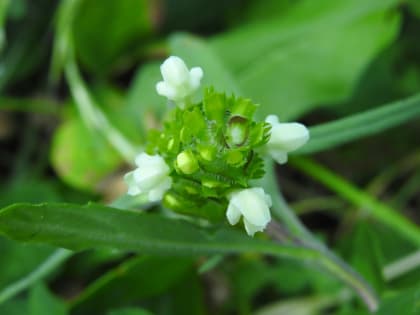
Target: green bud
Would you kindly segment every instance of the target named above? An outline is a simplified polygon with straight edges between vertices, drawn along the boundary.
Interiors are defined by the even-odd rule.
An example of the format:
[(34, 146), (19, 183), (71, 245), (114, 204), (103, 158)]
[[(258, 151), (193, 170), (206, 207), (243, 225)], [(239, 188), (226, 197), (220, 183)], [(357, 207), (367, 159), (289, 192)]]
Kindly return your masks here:
[(185, 174), (191, 174), (197, 171), (199, 168), (198, 162), (194, 155), (191, 151), (184, 151), (179, 154), (178, 155), (176, 159), (176, 165), (179, 170)]
[(182, 205), (182, 204), (178, 199), (176, 195), (170, 192), (164, 195), (163, 202), (166, 207), (173, 209), (177, 209), (181, 207)]
[(240, 146), (246, 141), (248, 134), (248, 123), (247, 119), (244, 118), (239, 116), (235, 116), (230, 119), (226, 133), (226, 140), (229, 146), (231, 147)]

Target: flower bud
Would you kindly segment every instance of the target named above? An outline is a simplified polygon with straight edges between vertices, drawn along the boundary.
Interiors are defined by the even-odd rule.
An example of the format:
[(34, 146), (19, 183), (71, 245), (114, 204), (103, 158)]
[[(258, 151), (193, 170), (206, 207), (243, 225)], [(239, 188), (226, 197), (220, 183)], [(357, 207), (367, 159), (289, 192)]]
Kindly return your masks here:
[(185, 108), (188, 100), (198, 88), (203, 75), (203, 70), (199, 67), (195, 67), (189, 70), (184, 62), (181, 58), (175, 56), (171, 56), (164, 61), (160, 68), (163, 79), (164, 80), (157, 83), (156, 88), (158, 94), (166, 97), (170, 100), (175, 102), (180, 108)]
[(157, 155), (152, 156), (145, 153), (142, 153), (136, 157), (135, 163), (139, 167), (133, 171), (126, 174), (124, 178), (128, 186), (128, 194), (130, 195), (147, 194), (149, 201), (153, 202), (161, 200), (166, 191), (171, 187), (172, 181), (171, 177), (169, 175), (170, 169), (161, 156)]
[(233, 192), (228, 196), (229, 202), (228, 208), (226, 214), (228, 220), (231, 225), (234, 225), (239, 222), (242, 215), (246, 231), (251, 237), (258, 231), (263, 231), (271, 219), (269, 208), (272, 206), (271, 197), (267, 194), (266, 194), (262, 188), (249, 188)]
[(179, 154), (178, 155), (176, 161), (176, 165), (179, 169), (179, 170), (185, 174), (191, 174), (195, 172), (199, 169), (199, 166), (196, 158), (192, 152), (190, 151), (184, 151)]

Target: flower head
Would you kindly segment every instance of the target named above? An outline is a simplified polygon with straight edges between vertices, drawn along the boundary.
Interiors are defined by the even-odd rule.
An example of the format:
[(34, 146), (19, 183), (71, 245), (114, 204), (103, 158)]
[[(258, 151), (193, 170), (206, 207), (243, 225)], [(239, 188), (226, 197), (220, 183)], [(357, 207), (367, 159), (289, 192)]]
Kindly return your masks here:
[(241, 216), (243, 216), (244, 223), (246, 231), (251, 237), (258, 231), (263, 231), (271, 219), (271, 217), (269, 209), (272, 205), (270, 196), (264, 192), (263, 188), (247, 188), (249, 189), (244, 189), (234, 192), (229, 195), (229, 203), (226, 215), (228, 220), (231, 225), (237, 224)]
[(184, 62), (181, 58), (175, 56), (171, 56), (166, 59), (160, 67), (163, 80), (157, 83), (156, 88), (158, 94), (166, 97), (170, 100), (175, 102), (180, 108), (185, 108), (189, 99), (198, 88), (203, 75), (202, 67), (195, 67), (189, 70)]
[(278, 117), (274, 115), (270, 115), (266, 118), (266, 122), (271, 125), (271, 135), (266, 147), (268, 151), (272, 158), (280, 164), (286, 163), (288, 158), (287, 154), (292, 151), (296, 150), (307, 142), (309, 138), (309, 132), (305, 125), (296, 122), (290, 123), (280, 123)]
[(166, 191), (172, 186), (172, 180), (169, 175), (170, 169), (161, 156), (157, 155), (149, 155), (145, 153), (141, 153), (136, 158), (135, 162), (138, 167), (133, 171), (126, 174), (124, 178), (128, 186), (128, 194), (130, 195), (147, 194), (149, 201), (157, 201), (161, 200)]

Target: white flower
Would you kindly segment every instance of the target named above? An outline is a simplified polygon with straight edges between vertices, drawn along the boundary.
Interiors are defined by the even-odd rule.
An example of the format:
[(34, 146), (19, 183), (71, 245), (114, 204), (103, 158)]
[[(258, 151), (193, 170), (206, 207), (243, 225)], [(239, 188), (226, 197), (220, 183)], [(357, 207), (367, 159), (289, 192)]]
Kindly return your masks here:
[(126, 174), (124, 178), (128, 186), (128, 194), (130, 195), (147, 194), (149, 201), (153, 202), (161, 200), (165, 192), (171, 187), (172, 181), (171, 177), (169, 175), (170, 169), (161, 156), (157, 155), (149, 155), (145, 153), (141, 153), (136, 157), (135, 162), (138, 168), (133, 171)]
[(263, 231), (271, 219), (270, 210), (268, 209), (272, 206), (271, 197), (267, 194), (266, 194), (262, 188), (249, 188), (247, 189), (243, 189), (232, 193), (228, 196), (229, 202), (228, 208), (226, 214), (228, 220), (231, 225), (237, 224), (241, 216), (243, 217), (245, 228), (248, 235), (253, 236), (258, 231)]
[(184, 62), (181, 58), (175, 56), (171, 56), (163, 62), (160, 68), (164, 80), (157, 83), (156, 88), (158, 94), (164, 96), (173, 101), (182, 108), (184, 108), (189, 99), (198, 88), (200, 86), (200, 82), (203, 76), (202, 68), (198, 67), (195, 67), (189, 70)]
[(297, 149), (306, 143), (309, 139), (309, 132), (305, 125), (296, 122), (290, 123), (279, 123), (278, 117), (274, 115), (268, 115), (265, 121), (271, 124), (271, 135), (269, 140), (266, 146), (270, 155), (271, 155), (274, 160), (281, 164), (286, 163), (288, 158), (287, 154), (292, 151)]

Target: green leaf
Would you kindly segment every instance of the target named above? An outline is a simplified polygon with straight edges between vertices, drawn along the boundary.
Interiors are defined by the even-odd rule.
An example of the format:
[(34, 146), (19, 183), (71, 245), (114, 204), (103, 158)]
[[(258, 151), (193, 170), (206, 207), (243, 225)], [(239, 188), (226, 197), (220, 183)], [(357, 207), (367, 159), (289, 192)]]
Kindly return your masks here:
[(300, 157), (296, 157), (290, 160), (290, 164), (299, 169), (324, 185), (328, 188), (336, 193), (344, 199), (347, 200), (360, 209), (364, 209), (367, 213), (366, 214), (372, 217), (379, 222), (391, 228), (402, 236), (407, 240), (411, 241), (413, 245), (420, 246), (420, 230), (416, 224), (409, 219), (402, 215), (395, 209), (377, 200), (369, 194), (359, 189), (352, 184), (333, 172), (311, 160), (307, 158)]
[[(105, 140), (101, 135), (94, 131), (87, 128), (80, 118), (73, 118), (63, 123), (55, 132), (51, 149), (50, 158), (54, 168), (62, 179), (67, 183), (77, 188), (91, 191), (95, 191), (98, 187), (99, 183), (105, 179), (111, 172), (117, 168), (121, 161), (120, 157), (114, 149)], [(92, 164), (92, 158), (96, 161)]]
[(363, 222), (357, 226), (353, 236), (353, 241), (351, 253), (351, 263), (355, 269), (361, 273), (364, 277), (376, 290), (376, 292), (381, 293), (385, 287), (385, 282), (382, 274), (383, 264), (383, 259), (378, 240), (368, 225), (363, 223)]
[(0, 97), (0, 110), (9, 110), (18, 111), (31, 112), (45, 114), (56, 115), (59, 113), (58, 108), (59, 104), (55, 102), (51, 99), (33, 98), (28, 98), (6, 97)]
[[(165, 303), (166, 314), (199, 315), (205, 315), (209, 313), (205, 310), (208, 308), (205, 298), (205, 294), (204, 290), (206, 287), (202, 280), (195, 271), (186, 274), (184, 278), (175, 285), (166, 295), (162, 296), (159, 305)], [(157, 313), (160, 307), (158, 307), (155, 312)]]
[(5, 315), (19, 315), (28, 314), (28, 304), (26, 300), (20, 299), (18, 300), (12, 300), (0, 305), (0, 314)]
[(397, 314), (412, 315), (416, 315), (420, 314), (420, 285), (416, 285), (416, 286), (408, 289), (402, 290), (395, 294), (390, 295), (385, 297), (381, 304), (380, 308), (376, 314), (379, 315), (393, 315)]
[(7, 15), (8, 8), (10, 3), (10, 0), (1, 0), (0, 3), (0, 52), (1, 52), (4, 46), (6, 40), (5, 36), (4, 27)]
[(293, 154), (304, 154), (313, 153), (329, 149), (354, 140), (380, 132), (416, 118), (420, 116), (420, 95), (418, 94), (412, 97), (385, 105), (381, 107), (323, 124), (316, 126), (310, 128), (310, 139), (308, 143)]
[(0, 250), (1, 254), (0, 267), (0, 288), (2, 289), (11, 283), (20, 279), (29, 273), (48, 257), (53, 250), (49, 247), (36, 244), (23, 244), (4, 238), (0, 238)]
[(56, 297), (52, 295), (44, 285), (39, 284), (32, 289), (30, 293), (29, 299), (29, 303), (30, 315), (64, 315), (68, 314), (66, 307), (63, 301), (60, 300)]
[(79, 250), (91, 248), (114, 248), (122, 250), (138, 251), (146, 254), (189, 255), (224, 253), (240, 253), (251, 252), (264, 254), (312, 263), (331, 273), (356, 290), (372, 308), (376, 302), (362, 280), (338, 259), (323, 249), (311, 246), (305, 247), (301, 245), (283, 245), (270, 241), (249, 237), (243, 231), (239, 231), (233, 228), (204, 228), (182, 220), (169, 219), (160, 215), (140, 213), (133, 211), (115, 209), (94, 204), (84, 206), (68, 204), (42, 204), (38, 205), (24, 204), (16, 204), (0, 210), (0, 233), (14, 239), (31, 243), (46, 243), (61, 247)]
[(320, 105), (340, 102), (349, 97), (360, 76), (374, 57), (386, 46), (393, 41), (398, 33), (400, 22), (399, 15), (390, 10), (398, 4), (397, 0), (378, 0), (332, 1), (326, 0), (318, 1), (307, 0), (298, 2), (286, 12), (278, 9), (278, 15), (270, 14), (271, 18), (253, 22), (215, 37), (211, 45), (237, 78), (241, 91), (256, 102), (262, 104), (262, 115), (278, 114), (282, 120), (287, 120), (302, 114)]
[(232, 228), (216, 230), (201, 228), (185, 221), (170, 219), (154, 214), (144, 214), (132, 211), (116, 209), (95, 204), (84, 206), (68, 204), (51, 203), (38, 205), (24, 204), (17, 204), (4, 208), (0, 213), (0, 232), (14, 239), (31, 243), (45, 243), (77, 250), (92, 248), (113, 248), (138, 251), (145, 253), (174, 254), (204, 254), (221, 252), (235, 253), (252, 251), (280, 256), (302, 258), (310, 252), (309, 259), (314, 258), (315, 252), (303, 248), (279, 246), (271, 242), (248, 237), (244, 232)]
[(238, 96), (241, 94), (239, 88), (235, 79), (221, 60), (219, 56), (215, 53), (210, 45), (206, 42), (194, 36), (186, 34), (175, 34), (170, 39), (170, 47), (172, 54), (176, 55), (184, 59), (188, 66), (191, 67), (200, 66), (203, 70), (204, 74), (202, 82), (202, 86), (206, 87), (213, 86), (217, 92), (224, 92), (228, 94), (232, 93)]
[(146, 0), (129, 0), (109, 1), (86, 0), (81, 3), (74, 21), (74, 32), (75, 46), (81, 61), (86, 66), (93, 71), (102, 74), (107, 72), (115, 63), (122, 54), (130, 52), (133, 44), (145, 39), (152, 31), (152, 12), (150, 3)]
[(145, 310), (132, 308), (123, 308), (125, 309), (120, 309), (111, 311), (106, 315), (151, 315), (153, 314)]
[(72, 314), (101, 314), (110, 309), (132, 304), (140, 300), (159, 295), (166, 291), (183, 277), (186, 273), (191, 271), (193, 261), (188, 258), (183, 258), (147, 256), (142, 255), (128, 260), (122, 263), (115, 268), (109, 271), (91, 284), (74, 300), (71, 303)]
[(15, 82), (24, 78), (42, 65), (41, 61), (45, 59), (48, 51), (48, 36), (46, 36), (48, 29), (55, 7), (55, 1), (48, 0), (36, 2), (34, 1), (29, 1), (26, 13), (26, 18), (21, 20), (16, 28), (5, 49), (0, 55), (0, 67), (2, 70), (0, 73), (0, 91), (4, 90), (7, 86)]

